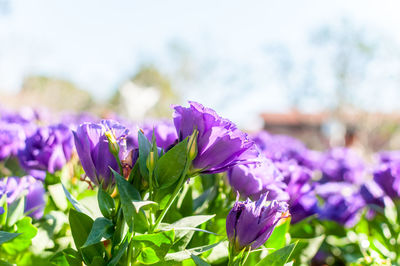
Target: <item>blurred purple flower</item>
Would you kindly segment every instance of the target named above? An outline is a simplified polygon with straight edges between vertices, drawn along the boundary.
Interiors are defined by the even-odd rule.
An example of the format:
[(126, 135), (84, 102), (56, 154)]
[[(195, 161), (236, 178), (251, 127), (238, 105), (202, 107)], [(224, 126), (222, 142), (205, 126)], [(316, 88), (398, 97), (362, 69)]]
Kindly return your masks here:
[(174, 119), (174, 124), (180, 141), (191, 135), (196, 128), (199, 132), (197, 140), (198, 152), (197, 156), (192, 163), (195, 172), (208, 173), (217, 173), (225, 171), (230, 167), (236, 165), (242, 161), (246, 161), (247, 158), (240, 156), (255, 144), (241, 131), (230, 121), (221, 117), (213, 110), (195, 102), (189, 102), (191, 107), (187, 108), (180, 106), (175, 106)]
[[(375, 181), (371, 180), (369, 180), (369, 181), (363, 184), (360, 189), (360, 193), (365, 202), (368, 206), (376, 206), (382, 208), (386, 207), (385, 206), (385, 194), (383, 191)], [(372, 219), (375, 215), (376, 210), (372, 207), (367, 210), (366, 216), (368, 219)]]
[(102, 120), (99, 124), (91, 123), (84, 123), (80, 125), (74, 135), (76, 149), (83, 168), (86, 174), (94, 184), (98, 185), (102, 184), (104, 190), (112, 190), (115, 184), (115, 181), (111, 172), (110, 167), (121, 174), (118, 163), (109, 149), (109, 144), (105, 133), (110, 131), (115, 138), (120, 148), (119, 155), (120, 160), (123, 161), (128, 154), (128, 148), (126, 144), (126, 138), (130, 131), (124, 126), (113, 120)]
[(228, 179), (230, 184), (235, 191), (239, 192), (240, 195), (246, 198), (251, 198), (255, 200), (259, 199), (262, 194), (268, 193), (268, 198), (272, 200), (288, 200), (289, 198), (285, 191), (286, 185), (282, 181), (283, 177), (279, 171), (269, 159), (265, 158), (259, 162), (243, 165), (238, 165), (231, 167), (228, 171)]
[(305, 166), (313, 170), (318, 164), (320, 157), (320, 153), (316, 151), (312, 151), (307, 149), (305, 145), (299, 140), (289, 136), (285, 135), (274, 135), (270, 134), (265, 131), (261, 131), (256, 134), (252, 135), (252, 138), (256, 144), (265, 156), (275, 162), (294, 161), (301, 166)]
[(377, 154), (377, 158), (379, 162), (384, 163), (388, 163), (394, 161), (400, 161), (400, 151), (396, 150), (394, 151), (383, 151)]
[(53, 173), (58, 170), (59, 170), (68, 162), (71, 157), (73, 149), (73, 142), (71, 130), (67, 126), (60, 124), (38, 128), (34, 134), (25, 140), (25, 148), (19, 151), (18, 156), (22, 167), (32, 176), (39, 179), (44, 180), (46, 172)]
[(342, 147), (338, 147), (330, 150), (325, 153), (321, 162), (320, 169), (322, 172), (322, 177), (320, 181), (321, 183), (332, 182), (347, 182), (355, 184), (363, 184), (365, 177), (365, 166), (363, 160), (353, 151), (349, 149)]
[(392, 161), (379, 164), (373, 172), (374, 180), (389, 197), (393, 199), (398, 199), (400, 196), (400, 161)]
[(284, 178), (283, 180), (287, 186), (286, 191), (289, 195), (289, 199), (288, 203), (290, 212), (292, 217), (292, 223), (298, 222), (305, 218), (314, 214), (317, 212), (317, 205), (318, 201), (315, 195), (314, 190), (314, 185), (311, 184), (312, 173), (311, 170), (303, 166), (297, 165), (296, 161), (288, 161), (286, 162), (277, 162), (276, 165), (281, 172)]
[(26, 196), (25, 203), (25, 212), (31, 217), (36, 219), (40, 219), (43, 215), (45, 204), (45, 198), (44, 200), (45, 191), (42, 182), (30, 176), (20, 177), (12, 177), (4, 178), (0, 179), (0, 199), (5, 193), (7, 196), (7, 204), (10, 204), (22, 196)]
[(23, 128), (19, 124), (0, 121), (0, 161), (5, 159), (11, 156), (16, 156), (19, 150), (23, 148), (25, 144), (25, 134)]
[(226, 230), (229, 241), (234, 246), (235, 250), (239, 251), (250, 246), (253, 250), (258, 248), (266, 242), (272, 233), (275, 227), (284, 216), (287, 211), (287, 202), (272, 201), (267, 207), (265, 203), (267, 195), (263, 194), (257, 202), (253, 202), (249, 200), (242, 202), (236, 201), (233, 207), (229, 213), (226, 220)]
[(351, 227), (355, 225), (358, 221), (360, 217), (360, 213), (361, 209), (365, 206), (365, 203), (357, 188), (353, 184), (344, 182), (329, 182), (316, 187), (316, 193), (324, 200), (324, 204), (320, 206), (318, 211), (319, 217), (323, 220), (332, 220), (347, 227)]

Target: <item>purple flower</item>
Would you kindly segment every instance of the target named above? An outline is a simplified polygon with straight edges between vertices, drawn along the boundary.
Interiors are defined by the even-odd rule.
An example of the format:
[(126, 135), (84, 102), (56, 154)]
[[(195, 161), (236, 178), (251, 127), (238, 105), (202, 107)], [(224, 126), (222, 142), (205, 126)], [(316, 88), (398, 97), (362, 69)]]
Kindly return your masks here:
[(290, 208), (289, 208), (292, 218), (292, 223), (296, 223), (303, 219), (316, 213), (317, 209), (317, 204), (318, 202), (314, 192), (314, 187), (311, 183), (312, 172), (307, 168), (299, 165), (294, 161), (288, 161), (284, 162), (277, 162), (276, 165), (281, 172), (284, 178), (283, 180), (287, 186), (286, 191), (289, 195), (289, 201), (288, 201)]
[(51, 126), (38, 128), (34, 134), (25, 140), (25, 148), (19, 151), (18, 156), (22, 167), (31, 175), (36, 178), (43, 180), (46, 175), (46, 171), (52, 173), (60, 169), (68, 162), (71, 157), (73, 148), (73, 143), (72, 134), (69, 128), (61, 124)]
[[(369, 181), (363, 184), (360, 189), (360, 193), (366, 204), (370, 206), (377, 206), (383, 209), (385, 206), (385, 195), (383, 191), (379, 186), (377, 183), (372, 180), (369, 180)], [(375, 209), (373, 208), (369, 208), (366, 215), (368, 219), (372, 219), (375, 215)]]
[(374, 180), (390, 198), (394, 199), (398, 199), (400, 196), (400, 161), (392, 161), (388, 162), (382, 163), (377, 166), (373, 173)]
[(365, 168), (364, 163), (360, 157), (353, 151), (349, 149), (345, 148), (338, 147), (330, 150), (325, 153), (321, 162), (322, 179), (320, 181), (321, 183), (330, 182), (347, 182), (357, 184), (362, 184), (365, 178)]
[(351, 227), (355, 225), (358, 221), (360, 217), (360, 213), (361, 209), (366, 205), (358, 190), (351, 183), (339, 182), (330, 182), (318, 186), (316, 189), (316, 193), (324, 200), (324, 204), (319, 207), (319, 217), (323, 220), (332, 220), (347, 227)]
[(7, 196), (7, 204), (10, 204), (22, 196), (26, 196), (25, 203), (25, 212), (30, 216), (36, 219), (40, 219), (43, 215), (45, 204), (44, 196), (45, 192), (42, 182), (30, 176), (20, 177), (11, 177), (0, 179), (0, 199), (5, 193)]
[(130, 131), (124, 126), (113, 120), (103, 120), (99, 123), (84, 123), (79, 126), (76, 132), (74, 132), (75, 144), (77, 152), (83, 168), (86, 174), (94, 184), (98, 185), (102, 184), (104, 189), (108, 190), (112, 190), (115, 184), (115, 181), (111, 172), (110, 167), (121, 174), (118, 163), (109, 149), (109, 144), (105, 132), (111, 132), (120, 148), (119, 157), (122, 162), (128, 154), (128, 149), (126, 143), (126, 138)]
[(400, 151), (396, 150), (397, 151), (383, 151), (378, 154), (377, 155), (377, 159), (381, 162), (383, 163), (395, 161), (400, 161)]
[(178, 138), (176, 130), (173, 124), (169, 122), (165, 121), (160, 121), (156, 123), (147, 123), (143, 128), (144, 133), (147, 138), (151, 141), (152, 140), (153, 128), (156, 141), (157, 146), (165, 150), (167, 150), (173, 146), (177, 142)]
[(25, 144), (25, 134), (23, 128), (18, 124), (12, 123), (8, 123), (0, 121), (0, 161), (11, 156), (17, 156), (18, 150), (23, 148)]
[(307, 149), (304, 144), (300, 141), (296, 139), (289, 136), (283, 135), (272, 135), (264, 131), (262, 131), (252, 136), (252, 138), (256, 144), (261, 150), (264, 155), (268, 158), (274, 161), (281, 161), (294, 160), (301, 164), (305, 160), (304, 155), (307, 153)]
[(285, 191), (286, 185), (282, 181), (283, 177), (279, 171), (270, 160), (265, 158), (259, 162), (242, 165), (236, 165), (228, 170), (228, 180), (233, 189), (238, 192), (243, 196), (247, 198), (249, 197), (255, 200), (259, 199), (261, 195), (267, 192), (270, 199), (281, 200), (288, 200), (288, 196)]
[(211, 173), (217, 173), (225, 171), (230, 167), (233, 166), (247, 159), (240, 156), (255, 144), (249, 140), (247, 135), (241, 131), (229, 120), (221, 118), (214, 110), (207, 108), (196, 102), (189, 102), (191, 107), (187, 108), (180, 106), (175, 106), (174, 119), (174, 124), (180, 141), (191, 135), (196, 128), (199, 132), (197, 140), (198, 153), (192, 164), (194, 172)]
[(244, 202), (237, 201), (229, 213), (226, 220), (226, 229), (228, 238), (230, 242), (238, 252), (239, 251), (248, 247), (255, 249), (264, 244), (269, 238), (278, 222), (284, 217), (287, 210), (287, 205), (285, 202), (273, 201), (266, 207), (265, 203), (267, 195), (263, 194), (257, 202), (253, 202), (248, 200)]

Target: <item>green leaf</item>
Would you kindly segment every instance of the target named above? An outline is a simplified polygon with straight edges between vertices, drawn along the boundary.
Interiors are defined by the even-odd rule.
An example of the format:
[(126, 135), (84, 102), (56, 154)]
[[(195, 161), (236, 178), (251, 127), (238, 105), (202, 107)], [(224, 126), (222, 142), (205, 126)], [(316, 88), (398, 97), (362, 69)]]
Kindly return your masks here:
[(90, 217), (91, 215), (90, 211), (76, 200), (69, 192), (63, 184), (62, 185), (63, 189), (66, 196), (69, 201), (77, 211), (85, 214)]
[(97, 256), (102, 257), (104, 247), (100, 243), (86, 247), (82, 247), (86, 241), (91, 231), (93, 225), (93, 221), (90, 217), (85, 214), (81, 212), (75, 211), (74, 209), (70, 209), (69, 216), (69, 221), (71, 229), (73, 239), (76, 247), (81, 251), (82, 257), (86, 264), (90, 264), (93, 258)]
[(68, 207), (68, 202), (63, 192), (63, 188), (62, 184), (58, 183), (56, 184), (47, 186), (47, 190), (48, 190), (50, 195), (58, 209), (65, 211)]
[(111, 238), (114, 232), (114, 226), (112, 221), (103, 217), (98, 217), (94, 222), (89, 235), (86, 241), (82, 247), (86, 247), (100, 242), (103, 237), (107, 239)]
[(165, 188), (170, 186), (174, 184), (180, 177), (185, 167), (187, 159), (187, 139), (186, 139), (176, 145), (166, 153), (159, 159), (157, 163), (154, 171), (155, 177), (160, 189)]
[(19, 233), (11, 233), (3, 231), (0, 231), (0, 245), (6, 242), (8, 242), (15, 238), (16, 237), (20, 235)]
[(275, 266), (283, 266), (288, 262), (289, 258), (290, 257), (298, 242), (298, 241), (294, 243), (293, 243), (274, 252), (268, 255), (263, 259), (256, 264), (256, 266), (268, 265)]
[(193, 204), (192, 191), (192, 187), (190, 186), (187, 187), (186, 192), (184, 195), (183, 199), (179, 198), (178, 203), (178, 207), (180, 212), (184, 217), (193, 215)]
[[(161, 224), (159, 227), (160, 229), (169, 230), (176, 228), (177, 228), (176, 237), (174, 238), (179, 239), (185, 235), (190, 231), (196, 230), (194, 228), (206, 222), (215, 217), (215, 215), (197, 215), (193, 216), (185, 217), (177, 221), (172, 224)], [(212, 233), (207, 231), (198, 229), (200, 230), (197, 231), (203, 231), (208, 233)]]
[(100, 187), (98, 191), (98, 202), (100, 210), (104, 217), (108, 218), (112, 218), (115, 214), (116, 209), (114, 199)]
[(102, 257), (94, 257), (92, 261), (88, 266), (99, 266), (106, 265), (106, 264)]
[(116, 253), (112, 258), (107, 265), (109, 266), (113, 266), (117, 265), (117, 264), (120, 260), (124, 254), (126, 249), (127, 249), (129, 243), (126, 239), (117, 249), (117, 251)]
[(112, 171), (114, 175), (117, 185), (120, 196), (124, 218), (131, 232), (133, 231), (134, 209), (139, 208), (141, 207), (137, 205), (135, 206), (134, 202), (137, 203), (141, 201), (141, 197), (139, 192), (138, 192), (134, 186), (127, 181), (118, 173), (112, 169), (110, 168)]
[(3, 244), (2, 247), (7, 253), (11, 255), (15, 255), (28, 248), (31, 244), (31, 240), (37, 233), (37, 228), (35, 227), (31, 224), (32, 218), (30, 217), (24, 217), (16, 223), (16, 229), (17, 227), (16, 233), (20, 234), (19, 236), (10, 241)]
[(191, 258), (191, 254), (198, 255), (212, 249), (221, 243), (223, 241), (221, 241), (210, 245), (209, 245), (198, 247), (186, 250), (173, 253), (169, 253), (165, 256), (165, 260), (168, 261), (172, 260), (178, 262)]
[(210, 266), (210, 264), (209, 264), (205, 261), (199, 257), (193, 254), (191, 254), (191, 257), (193, 261), (194, 261), (197, 266)]
[[(52, 256), (51, 257), (49, 260), (49, 262), (52, 264), (50, 265), (65, 266), (69, 266), (70, 264), (66, 258), (65, 254), (62, 252), (58, 252)], [(74, 266), (77, 264), (73, 264)]]
[(265, 246), (268, 248), (279, 249), (285, 246), (286, 242), (286, 234), (289, 230), (290, 224), (291, 219), (289, 218), (283, 223), (276, 227), (268, 240)]
[(9, 226), (9, 227), (13, 225), (23, 217), (24, 217), (25, 199), (25, 197), (20, 197), (20, 198), (13, 202), (8, 206), (7, 215), (7, 226)]
[(137, 259), (140, 262), (146, 264), (155, 263), (163, 259), (168, 252), (169, 249), (173, 243), (174, 239), (174, 231), (173, 230), (169, 231), (152, 234), (135, 235), (132, 240), (136, 248), (141, 250), (141, 251)]
[(151, 144), (147, 138), (144, 135), (140, 129), (138, 132), (139, 157), (139, 166), (142, 176), (148, 179), (149, 175), (149, 173), (146, 165), (146, 161), (149, 154), (151, 150)]
[(69, 264), (69, 265), (74, 266), (82, 266), (82, 260), (79, 253), (75, 250), (71, 248), (67, 248), (62, 252), (65, 256)]
[(83, 245), (86, 241), (90, 233), (93, 224), (93, 220), (88, 216), (85, 214), (81, 212), (75, 211), (74, 209), (70, 209), (69, 214), (69, 222), (71, 229), (71, 230), (75, 245), (78, 248), (82, 247)]
[(295, 248), (290, 257), (290, 260), (294, 260), (302, 265), (305, 264), (309, 265), (312, 259), (318, 251), (325, 238), (325, 234), (317, 237), (308, 239), (297, 239), (298, 243)]

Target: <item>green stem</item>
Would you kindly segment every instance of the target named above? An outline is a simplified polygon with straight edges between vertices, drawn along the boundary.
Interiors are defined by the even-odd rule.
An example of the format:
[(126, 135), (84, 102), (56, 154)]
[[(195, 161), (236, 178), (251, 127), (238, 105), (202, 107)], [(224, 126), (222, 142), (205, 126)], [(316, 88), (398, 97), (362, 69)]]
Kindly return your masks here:
[(249, 249), (246, 253), (246, 254), (242, 260), (241, 264), (242, 266), (246, 264), (245, 263), (247, 260), (250, 254), (251, 248), (250, 246)]
[(233, 248), (233, 245), (231, 244), (229, 244), (229, 257), (228, 266), (233, 266), (234, 264), (234, 260), (235, 256)]

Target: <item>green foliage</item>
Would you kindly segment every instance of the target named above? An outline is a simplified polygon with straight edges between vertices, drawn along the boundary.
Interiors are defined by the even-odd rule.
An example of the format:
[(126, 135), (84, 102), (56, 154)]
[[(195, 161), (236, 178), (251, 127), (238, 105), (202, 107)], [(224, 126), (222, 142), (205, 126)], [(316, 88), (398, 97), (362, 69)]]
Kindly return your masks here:
[(277, 250), (266, 256), (266, 257), (256, 264), (256, 266), (268, 265), (275, 266), (284, 266), (288, 261), (291, 255), (297, 244), (297, 242), (291, 244), (290, 245)]
[(100, 210), (104, 217), (108, 218), (112, 218), (115, 214), (116, 210), (115, 203), (112, 197), (108, 194), (101, 188), (99, 188), (97, 197)]
[(156, 180), (158, 185), (160, 189), (166, 188), (172, 185), (177, 182), (185, 168), (187, 157), (187, 139), (186, 139), (175, 146), (161, 157), (158, 161), (154, 171)]

